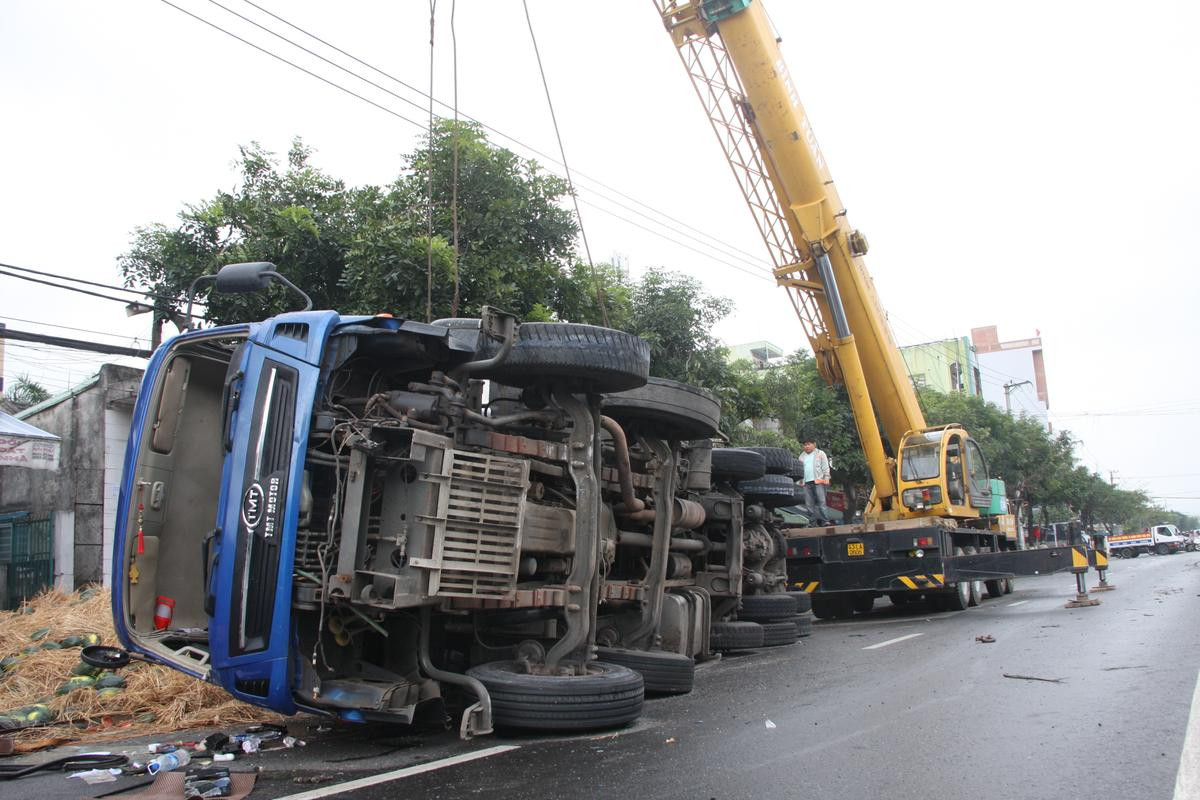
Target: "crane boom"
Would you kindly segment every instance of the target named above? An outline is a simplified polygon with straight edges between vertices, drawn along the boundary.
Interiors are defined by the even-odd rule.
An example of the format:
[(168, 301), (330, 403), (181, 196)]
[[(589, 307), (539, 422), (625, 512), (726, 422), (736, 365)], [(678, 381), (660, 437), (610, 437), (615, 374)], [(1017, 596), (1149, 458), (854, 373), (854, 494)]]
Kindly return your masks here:
[(917, 398), (862, 257), (868, 251), (865, 237), (851, 227), (811, 125), (796, 92), (762, 4), (751, 0), (655, 0), (711, 121), (770, 252), (777, 283), (786, 288), (825, 378), (846, 386), (874, 485), (876, 510), (888, 510), (896, 493), (895, 460), (907, 434), (927, 428)]

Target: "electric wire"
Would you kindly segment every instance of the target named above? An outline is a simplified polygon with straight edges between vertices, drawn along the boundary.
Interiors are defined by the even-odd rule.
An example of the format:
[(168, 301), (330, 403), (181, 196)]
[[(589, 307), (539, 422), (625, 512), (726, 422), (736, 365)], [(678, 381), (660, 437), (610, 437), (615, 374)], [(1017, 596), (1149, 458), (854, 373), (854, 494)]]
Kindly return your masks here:
[[(765, 273), (769, 271), (769, 265), (759, 257), (752, 256), (747, 251), (732, 246), (696, 227), (595, 179), (580, 173), (571, 172), (572, 179), (576, 174), (621, 196), (659, 216), (676, 223), (674, 227), (609, 197), (593, 188), (588, 190), (611, 203), (646, 218), (650, 223), (673, 230), (681, 225), (716, 244), (702, 242), (702, 246), (735, 258), (748, 258), (747, 262)], [(160, 0), (165, 4), (245, 44), (335, 88), (390, 114), (418, 128), (426, 129), (426, 125), (415, 121), (340, 84), (303, 67), (266, 48), (256, 44), (203, 17), (186, 10), (167, 0)], [(208, 0), (213, 4), (324, 62), (409, 105), (426, 110), (414, 101), (390, 90), (371, 80), (228, 8), (215, 0)], [(421, 90), (377, 68), (262, 7), (247, 0), (242, 1), (273, 18), (397, 83), (442, 106), (449, 106)], [(565, 168), (564, 164), (539, 150), (468, 115), (461, 115), (526, 150)], [(665, 235), (658, 231), (640, 226), (650, 234), (669, 240)], [(721, 263), (728, 263), (707, 253), (701, 254)]]
[(352, 90), (326, 78), (308, 69), (242, 37), (222, 27), (167, 0), (159, 0), (165, 4), (196, 20), (249, 46), (330, 86), (367, 103), (384, 112), (420, 128), (424, 126), (394, 110), (372, 100)]
[(147, 290), (101, 283), (81, 278), (0, 262), (0, 267), (7, 269), (73, 282), (94, 287), (127, 292), (141, 296), (170, 301), (174, 301), (174, 298)]
[[(685, 220), (673, 216), (585, 173), (576, 170), (572, 173), (578, 178), (604, 188), (673, 223), (678, 227), (683, 227), (713, 242), (713, 247), (726, 249), (748, 259), (763, 269), (770, 270), (768, 262), (761, 256), (733, 246)], [(381, 69), (261, 6), (249, 0), (243, 2), (292, 29), (399, 85), (424, 97), (423, 90)], [(549, 162), (561, 166), (565, 165), (547, 153), (470, 115), (460, 114), (463, 118)], [(358, 74), (343, 67), (264, 27), (269, 32), (281, 39), (415, 107), (423, 109), (420, 105), (411, 100), (375, 84)], [(453, 106), (430, 97), (438, 105), (454, 111), (456, 120), (460, 117), (456, 101)], [(642, 214), (607, 197), (611, 202), (635, 213)], [(602, 192), (592, 189), (596, 194), (603, 196)]]

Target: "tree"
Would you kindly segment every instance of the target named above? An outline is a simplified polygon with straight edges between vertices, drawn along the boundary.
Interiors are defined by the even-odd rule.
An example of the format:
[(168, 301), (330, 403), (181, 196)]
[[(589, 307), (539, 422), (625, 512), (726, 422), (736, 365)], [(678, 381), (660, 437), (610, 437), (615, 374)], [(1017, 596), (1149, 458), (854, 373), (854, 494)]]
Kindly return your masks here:
[(19, 411), (33, 406), (49, 398), (51, 394), (46, 388), (30, 379), (26, 373), (18, 377), (12, 390), (3, 394), (2, 398), (11, 406)]
[[(576, 228), (570, 213), (557, 203), (566, 193), (565, 182), (543, 173), (536, 164), (488, 143), (478, 125), (443, 122), (421, 148), (408, 156), (400, 176), (392, 185), (352, 188), (309, 164), (313, 152), (295, 139), (284, 167), (258, 143), (240, 149), (238, 188), (182, 209), (176, 228), (156, 224), (136, 229), (130, 249), (118, 262), (127, 285), (146, 286), (175, 300), (159, 302), (160, 311), (182, 309), (192, 280), (237, 261), (269, 261), (313, 297), (315, 306), (350, 313), (391, 312), (409, 318), (425, 319), (429, 270), (433, 267), (432, 316), (475, 313), (486, 302), (524, 316), (558, 296), (561, 283), (571, 281)], [(280, 288), (252, 295), (211, 295), (208, 301), (208, 319), (220, 323), (257, 319), (295, 307), (295, 299)], [(459, 258), (454, 259), (451, 199), (453, 152), (457, 145), (459, 166), (458, 217)], [(433, 237), (428, 236), (428, 177), (433, 173)], [(456, 274), (460, 285), (456, 305), (454, 287)]]

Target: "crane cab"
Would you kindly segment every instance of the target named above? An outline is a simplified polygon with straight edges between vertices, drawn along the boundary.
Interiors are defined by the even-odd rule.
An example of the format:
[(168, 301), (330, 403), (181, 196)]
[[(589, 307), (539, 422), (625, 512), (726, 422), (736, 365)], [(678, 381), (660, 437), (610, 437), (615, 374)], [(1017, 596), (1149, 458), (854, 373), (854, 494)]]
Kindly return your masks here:
[(902, 442), (897, 465), (899, 506), (897, 515), (900, 519), (923, 517), (977, 518), (991, 506), (992, 494), (986, 460), (978, 445), (960, 425), (948, 425), (907, 432)]

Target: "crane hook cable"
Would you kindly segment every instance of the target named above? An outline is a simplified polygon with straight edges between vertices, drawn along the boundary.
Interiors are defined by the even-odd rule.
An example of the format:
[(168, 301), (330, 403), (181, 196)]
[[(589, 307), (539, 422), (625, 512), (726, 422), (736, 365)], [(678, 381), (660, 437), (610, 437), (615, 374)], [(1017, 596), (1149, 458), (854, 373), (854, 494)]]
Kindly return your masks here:
[(565, 173), (569, 191), (571, 195), (590, 273), (596, 292), (596, 298), (604, 326), (611, 327), (605, 305), (602, 284), (598, 279), (583, 223), (578, 201), (555, 113), (548, 84), (529, 12), (527, 0), (522, 0), (523, 7), (547, 101)]
[(427, 165), (427, 270), (426, 323), (432, 322), (433, 254), (433, 195), (434, 110), (433, 105), (435, 53), (435, 21), (437, 0), (430, 0), (429, 43), (429, 88)]

